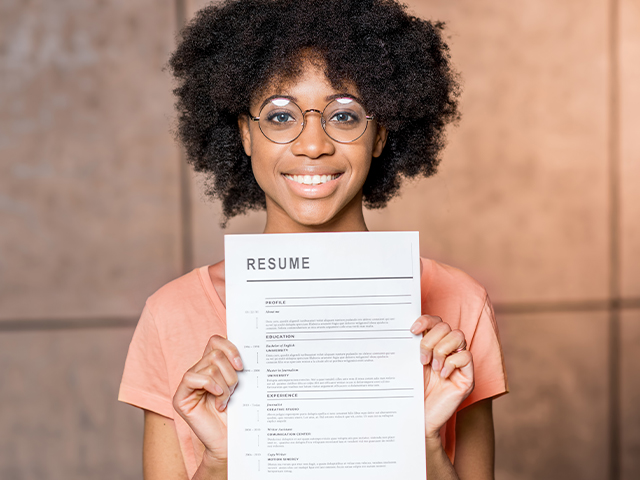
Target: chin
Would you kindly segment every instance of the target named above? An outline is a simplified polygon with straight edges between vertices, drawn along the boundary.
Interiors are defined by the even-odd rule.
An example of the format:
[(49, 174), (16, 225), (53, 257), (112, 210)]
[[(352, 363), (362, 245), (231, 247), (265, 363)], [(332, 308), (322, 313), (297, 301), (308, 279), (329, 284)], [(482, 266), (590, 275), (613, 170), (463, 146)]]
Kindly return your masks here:
[(294, 221), (300, 225), (310, 227), (321, 227), (333, 223), (340, 215), (340, 211), (334, 211), (334, 209), (305, 208), (292, 210), (287, 212), (288, 216)]
[(330, 215), (325, 216), (311, 215), (299, 215), (290, 217), (297, 223), (303, 226), (310, 227), (320, 227), (327, 224), (331, 223), (334, 217)]

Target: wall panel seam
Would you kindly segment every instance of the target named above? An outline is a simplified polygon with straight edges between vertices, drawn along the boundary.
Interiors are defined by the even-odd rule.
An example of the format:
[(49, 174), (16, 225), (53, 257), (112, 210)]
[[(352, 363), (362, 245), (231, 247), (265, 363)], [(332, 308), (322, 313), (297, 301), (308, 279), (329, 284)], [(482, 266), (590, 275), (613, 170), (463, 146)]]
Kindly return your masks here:
[[(138, 321), (138, 316), (125, 316), (99, 317), (78, 317), (58, 318), (0, 319), (0, 332), (72, 329), (78, 330), (96, 328), (130, 328), (135, 327)], [(498, 316), (507, 315), (516, 315), (562, 313), (610, 312), (610, 301), (579, 302), (547, 302), (520, 304), (516, 303), (510, 304), (497, 303), (493, 306)], [(640, 298), (619, 299), (616, 310), (620, 311), (640, 309)]]
[(620, 480), (621, 449), (620, 403), (621, 399), (620, 388), (620, 370), (621, 366), (620, 343), (620, 304), (617, 300), (620, 295), (620, 192), (620, 140), (619, 41), (619, 0), (610, 0), (608, 6), (608, 53), (609, 59), (608, 84), (609, 88), (608, 125), (609, 216), (609, 296), (610, 300), (609, 311), (609, 350), (608, 354), (609, 368), (609, 480)]
[(12, 332), (64, 330), (81, 330), (97, 328), (132, 328), (136, 326), (138, 321), (138, 317), (128, 317), (124, 316), (122, 317), (73, 318), (59, 319), (44, 319), (0, 320), (0, 332)]

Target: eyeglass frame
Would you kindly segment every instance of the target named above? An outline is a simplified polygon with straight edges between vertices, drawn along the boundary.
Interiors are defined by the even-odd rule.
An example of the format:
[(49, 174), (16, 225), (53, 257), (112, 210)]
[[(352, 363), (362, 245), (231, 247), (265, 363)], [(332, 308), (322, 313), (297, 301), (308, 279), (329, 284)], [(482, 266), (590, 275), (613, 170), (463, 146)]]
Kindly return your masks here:
[[(260, 109), (258, 116), (252, 116), (249, 111), (248, 115), (249, 119), (258, 123), (259, 128), (264, 137), (273, 143), (283, 145), (294, 142), (303, 132), (306, 125), (306, 114), (310, 112), (320, 114), (321, 125), (325, 134), (332, 140), (338, 143), (344, 144), (353, 143), (363, 136), (368, 127), (369, 121), (374, 120), (374, 116), (365, 114), (366, 125), (364, 129), (360, 135), (354, 139), (349, 141), (342, 141), (334, 139), (326, 130), (326, 120), (324, 116), (324, 113), (329, 105), (340, 98), (349, 98), (357, 103), (364, 109), (361, 102), (356, 98), (350, 95), (340, 95), (328, 102), (322, 111), (315, 109), (310, 109), (304, 110), (295, 102), (286, 96), (274, 96), (267, 99), (263, 104)], [(277, 142), (268, 137), (263, 131), (259, 122), (262, 110), (272, 101), (279, 98), (286, 99), (300, 110), (302, 114), (302, 127), (299, 133), (293, 139), (286, 142)]]

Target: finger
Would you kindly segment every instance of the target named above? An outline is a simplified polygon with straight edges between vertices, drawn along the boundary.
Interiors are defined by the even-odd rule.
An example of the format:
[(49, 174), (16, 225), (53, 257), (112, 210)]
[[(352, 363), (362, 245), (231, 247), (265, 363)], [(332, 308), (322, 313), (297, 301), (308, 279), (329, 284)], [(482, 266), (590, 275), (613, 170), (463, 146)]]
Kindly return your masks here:
[(203, 354), (203, 357), (215, 350), (219, 350), (225, 353), (225, 354), (235, 369), (239, 371), (243, 369), (243, 364), (238, 350), (232, 342), (221, 336), (217, 335), (213, 335), (209, 340)]
[(466, 342), (464, 334), (461, 330), (452, 330), (436, 344), (433, 350), (433, 354), (432, 367), (436, 372), (440, 371), (446, 358), (458, 350), (466, 347)]
[(444, 361), (444, 365), (440, 373), (441, 378), (448, 378), (457, 368), (466, 376), (473, 375), (472, 355), (471, 352), (465, 350), (448, 356)]
[(222, 388), (222, 394), (215, 394), (215, 406), (218, 411), (224, 411), (227, 405), (231, 392), (230, 388), (225, 379), (220, 368), (216, 365), (211, 365), (197, 373), (200, 374), (205, 375), (212, 379), (213, 383)]
[(413, 334), (420, 334), (433, 328), (437, 323), (442, 323), (442, 319), (437, 316), (423, 315), (417, 319), (411, 327), (410, 330)]
[(435, 326), (426, 333), (420, 343), (420, 356), (422, 365), (427, 365), (432, 359), (433, 355), (433, 351), (437, 344), (447, 335), (452, 331), (448, 323), (440, 322), (435, 324)]
[(224, 383), (227, 385), (232, 393), (235, 389), (238, 382), (238, 376), (235, 367), (230, 363), (228, 358), (225, 353), (220, 350), (214, 350), (204, 356), (196, 366), (196, 371), (202, 370), (214, 365), (219, 369), (224, 379)]
[(207, 392), (215, 396), (221, 395), (225, 392), (221, 386), (216, 384), (214, 380), (208, 375), (187, 371), (179, 385), (173, 398), (173, 405), (175, 410), (183, 416), (188, 413), (198, 404), (201, 399)]

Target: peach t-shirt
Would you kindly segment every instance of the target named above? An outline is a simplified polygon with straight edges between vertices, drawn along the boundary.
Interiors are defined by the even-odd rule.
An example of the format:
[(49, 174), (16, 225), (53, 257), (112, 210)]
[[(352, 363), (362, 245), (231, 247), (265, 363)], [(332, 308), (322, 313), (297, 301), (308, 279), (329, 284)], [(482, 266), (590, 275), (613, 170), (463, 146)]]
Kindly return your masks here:
[[(204, 448), (189, 426), (173, 409), (172, 398), (185, 372), (200, 360), (209, 338), (215, 334), (226, 336), (226, 310), (214, 288), (208, 273), (208, 266), (203, 266), (165, 285), (148, 299), (130, 344), (119, 393), (119, 400), (162, 415), (174, 419), (179, 441), (189, 478), (193, 476), (200, 462)], [(474, 360), (475, 388), (458, 410), (485, 398), (495, 397), (508, 391), (507, 381), (497, 327), (490, 301), (483, 287), (460, 270), (423, 258), (423, 270), (421, 279), (422, 313), (439, 316), (454, 329), (458, 328), (463, 331)], [(455, 453), (455, 414), (443, 428), (442, 436), (446, 451), (452, 461)]]

